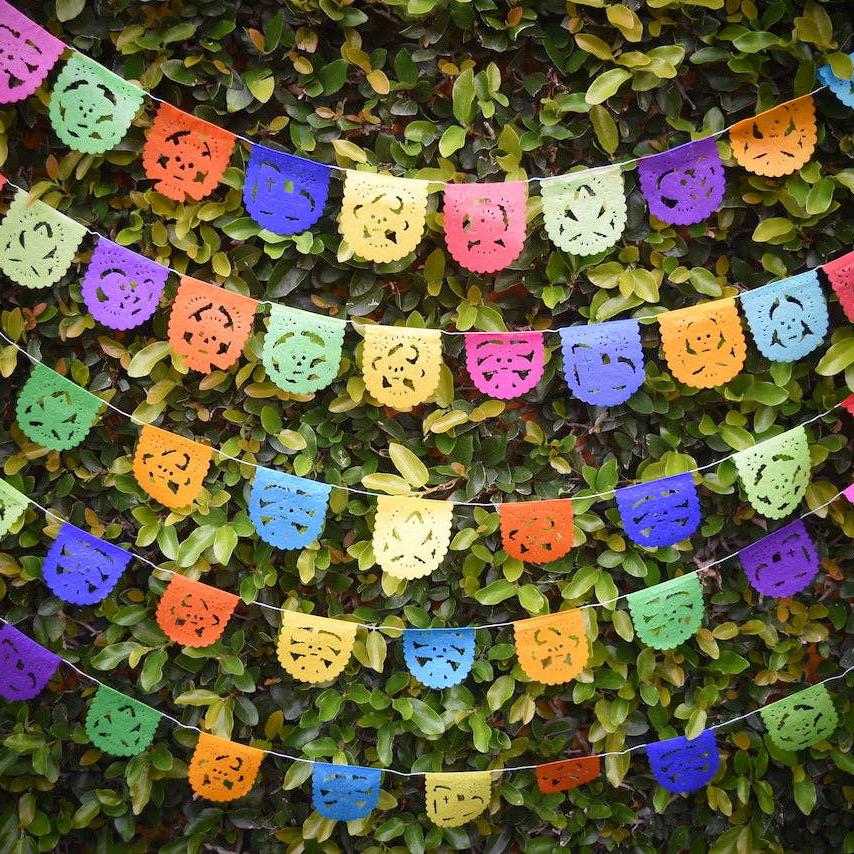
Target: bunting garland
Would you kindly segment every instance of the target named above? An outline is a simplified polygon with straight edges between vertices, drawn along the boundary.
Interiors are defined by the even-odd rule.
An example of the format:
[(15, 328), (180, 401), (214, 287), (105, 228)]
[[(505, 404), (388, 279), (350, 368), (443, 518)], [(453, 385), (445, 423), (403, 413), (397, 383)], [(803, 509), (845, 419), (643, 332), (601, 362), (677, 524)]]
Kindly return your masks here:
[[(439, 827), (459, 827), (477, 818), (489, 808), (493, 798), (493, 776), (533, 769), (539, 790), (545, 794), (565, 792), (599, 778), (602, 755), (579, 756), (540, 764), (472, 771), (410, 772), (353, 765), (332, 764), (234, 742), (186, 724), (113, 689), (41, 646), (3, 620), (0, 630), (0, 696), (11, 702), (34, 699), (43, 691), (60, 664), (65, 663), (98, 686), (86, 713), (85, 732), (95, 747), (115, 757), (139, 756), (148, 748), (164, 716), (178, 727), (199, 733), (188, 768), (188, 782), (196, 794), (212, 802), (231, 802), (251, 793), (266, 754), (311, 766), (311, 795), (313, 808), (326, 819), (349, 821), (365, 817), (377, 807), (384, 774), (407, 778), (424, 776), (425, 809), (430, 820)], [(759, 714), (772, 741), (780, 749), (790, 751), (806, 749), (830, 737), (838, 726), (838, 716), (826, 685), (854, 670), (849, 669), (748, 714)], [(644, 749), (654, 780), (671, 793), (690, 793), (713, 781), (721, 764), (715, 730), (741, 720), (741, 716), (704, 730), (694, 740), (683, 736), (631, 746), (620, 752), (627, 754)]]

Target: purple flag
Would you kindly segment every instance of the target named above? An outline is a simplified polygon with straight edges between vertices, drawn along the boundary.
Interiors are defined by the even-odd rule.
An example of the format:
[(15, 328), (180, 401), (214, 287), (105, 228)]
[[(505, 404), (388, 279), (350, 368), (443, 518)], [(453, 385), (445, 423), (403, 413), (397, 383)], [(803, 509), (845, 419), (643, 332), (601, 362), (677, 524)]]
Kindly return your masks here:
[(647, 745), (646, 750), (652, 770), (658, 783), (670, 792), (679, 793), (691, 792), (707, 784), (714, 778), (719, 766), (719, 756), (713, 729), (706, 729), (695, 739), (689, 740), (682, 736)]
[(25, 635), (9, 624), (4, 624), (0, 629), (0, 696), (9, 701), (20, 701), (32, 699), (40, 693), (53, 675), (60, 663), (60, 658)]
[(739, 560), (752, 587), (763, 595), (778, 598), (790, 596), (806, 588), (816, 576), (819, 568), (819, 557), (803, 521), (799, 519), (739, 551)]
[(692, 534), (701, 522), (701, 513), (697, 492), (691, 473), (685, 473), (616, 490), (616, 501), (626, 532), (634, 542), (647, 547), (669, 546), (679, 542)]

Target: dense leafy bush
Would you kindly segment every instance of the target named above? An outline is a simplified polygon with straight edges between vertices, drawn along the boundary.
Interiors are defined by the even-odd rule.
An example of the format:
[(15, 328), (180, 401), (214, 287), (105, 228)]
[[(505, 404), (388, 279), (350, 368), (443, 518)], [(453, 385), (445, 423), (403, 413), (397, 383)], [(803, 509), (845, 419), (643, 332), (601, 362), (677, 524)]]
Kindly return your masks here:
[[(751, 0), (626, 0), (626, 5), (548, 0), (339, 4), (333, 0), (147, 3), (60, 0), (25, 4), (26, 12), (84, 52), (173, 103), (245, 135), (346, 167), (366, 161), (399, 174), (445, 179), (465, 171), (485, 180), (560, 173), (574, 164), (626, 159), (723, 126), (816, 86), (816, 67), (851, 44), (850, 4)], [(165, 583), (135, 562), (115, 593), (95, 609), (64, 606), (38, 581), (41, 558), (56, 526), (34, 511), (0, 553), (2, 613), (115, 687), (216, 733), (315, 758), (435, 771), (534, 762), (702, 729), (853, 663), (849, 601), (854, 511), (838, 502), (815, 523), (824, 569), (813, 586), (791, 601), (758, 600), (733, 561), (708, 576), (706, 624), (695, 639), (665, 654), (636, 642), (624, 605), (599, 611), (592, 671), (573, 684), (546, 689), (528, 682), (516, 665), (510, 631), (481, 632), (473, 676), (445, 693), (419, 688), (403, 667), (401, 643), (361, 639), (345, 676), (321, 690), (291, 681), (275, 660), (276, 613), (242, 606), (219, 644), (189, 655), (167, 644), (152, 615)], [(267, 380), (260, 362), (261, 322), (236, 367), (200, 378), (169, 355), (166, 310), (135, 333), (114, 334), (95, 324), (82, 305), (77, 267), (51, 291), (30, 292), (4, 281), (1, 328), (39, 355), (140, 418), (205, 436), (231, 453), (322, 479), (356, 485), (374, 473), (396, 474), (394, 445), (406, 445), (426, 463), (434, 496), (487, 501), (585, 487), (606, 491), (644, 471), (664, 475), (721, 457), (777, 424), (791, 427), (836, 403), (854, 386), (854, 332), (834, 305), (832, 334), (819, 357), (773, 366), (751, 347), (745, 372), (722, 389), (698, 392), (678, 385), (661, 366), (654, 326), (645, 337), (651, 362), (645, 387), (627, 406), (597, 411), (568, 397), (553, 351), (544, 381), (521, 402), (487, 401), (473, 388), (460, 360), (461, 338), (446, 340), (446, 364), (436, 401), (406, 416), (369, 406), (352, 353), (332, 387), (310, 399), (290, 399)], [(68, 152), (49, 129), (46, 94), (1, 111), (3, 171), (102, 233), (194, 275), (297, 306), (461, 330), (549, 326), (692, 304), (815, 266), (854, 245), (854, 124), (850, 111), (826, 93), (818, 96), (819, 144), (812, 162), (788, 178), (768, 179), (730, 168), (725, 205), (715, 217), (686, 229), (651, 224), (633, 172), (628, 172), (629, 226), (618, 247), (586, 260), (555, 251), (543, 232), (538, 197), (529, 202), (529, 239), (519, 260), (493, 278), (468, 274), (446, 256), (435, 196), (417, 259), (377, 268), (340, 254), (333, 212), (310, 234), (267, 242), (244, 212), (240, 192), (247, 152), (240, 148), (217, 193), (197, 204), (178, 205), (153, 192), (138, 159), (151, 109), (115, 150), (101, 157)], [(784, 755), (767, 744), (756, 716), (720, 733), (724, 765), (715, 783), (692, 796), (674, 798), (655, 786), (643, 756), (609, 758), (602, 780), (562, 796), (541, 796), (530, 772), (504, 776), (489, 814), (461, 829), (441, 831), (424, 816), (422, 781), (386, 777), (379, 811), (347, 827), (312, 815), (304, 767), (268, 758), (252, 796), (226, 809), (192, 798), (184, 776), (195, 736), (162, 726), (152, 750), (125, 762), (98, 753), (82, 731), (90, 685), (67, 670), (39, 701), (4, 708), (0, 725), (0, 848), (4, 851), (335, 851), (682, 851), (854, 851), (850, 801), (852, 707), (842, 682), (834, 683), (842, 723), (829, 748)], [(458, 513), (451, 555), (431, 578), (403, 585), (380, 578), (370, 547), (373, 501), (338, 492), (320, 547), (297, 553), (275, 552), (254, 536), (246, 511), (250, 468), (224, 463), (189, 517), (148, 502), (129, 472), (136, 428), (108, 412), (81, 447), (60, 455), (28, 444), (13, 423), (13, 403), (28, 366), (4, 346), (2, 456), (5, 475), (78, 525), (228, 590), (275, 604), (311, 601), (317, 613), (415, 625), (483, 623), (612, 597), (757, 540), (764, 525), (739, 494), (731, 462), (705, 477), (703, 527), (690, 548), (641, 551), (623, 536), (612, 504), (577, 505), (577, 549), (547, 568), (524, 567), (501, 552), (494, 512)], [(809, 427), (814, 472), (806, 503), (815, 508), (851, 480), (850, 422), (834, 415)]]

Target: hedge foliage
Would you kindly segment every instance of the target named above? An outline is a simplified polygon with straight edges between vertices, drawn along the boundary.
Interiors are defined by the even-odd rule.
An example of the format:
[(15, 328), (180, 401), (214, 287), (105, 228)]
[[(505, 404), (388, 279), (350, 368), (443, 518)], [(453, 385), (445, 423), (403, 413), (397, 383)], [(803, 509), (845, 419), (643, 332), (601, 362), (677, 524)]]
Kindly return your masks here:
[[(84, 52), (177, 105), (244, 135), (345, 167), (366, 162), (398, 174), (444, 179), (468, 172), (485, 181), (560, 173), (577, 163), (599, 164), (657, 150), (815, 88), (817, 66), (852, 44), (851, 4), (752, 0), (587, 0), (337, 2), (333, 0), (149, 2), (24, 2), (24, 11)], [(39, 582), (41, 558), (57, 527), (33, 510), (0, 551), (2, 614), (115, 687), (218, 734), (324, 760), (434, 770), (536, 762), (702, 729), (853, 664), (850, 603), (854, 509), (837, 503), (815, 522), (824, 568), (813, 586), (791, 601), (758, 600), (733, 561), (708, 577), (706, 624), (694, 640), (663, 654), (636, 642), (624, 603), (597, 610), (591, 669), (574, 684), (547, 688), (528, 682), (516, 664), (510, 630), (481, 631), (474, 673), (461, 685), (441, 693), (421, 687), (406, 673), (400, 642), (362, 638), (343, 678), (320, 689), (291, 681), (275, 660), (276, 613), (243, 606), (216, 646), (191, 653), (170, 646), (152, 618), (165, 582), (135, 562), (114, 594), (94, 609), (65, 606)], [(770, 364), (751, 347), (745, 372), (719, 390), (696, 391), (677, 384), (662, 366), (654, 325), (644, 333), (650, 365), (644, 388), (625, 406), (599, 411), (568, 397), (552, 351), (543, 382), (520, 402), (487, 401), (473, 388), (460, 359), (461, 338), (450, 339), (436, 401), (404, 416), (366, 404), (350, 333), (341, 375), (313, 398), (291, 399), (267, 380), (260, 362), (261, 322), (237, 366), (205, 376), (187, 371), (166, 345), (167, 310), (135, 332), (116, 334), (95, 324), (81, 303), (79, 267), (49, 291), (31, 292), (4, 282), (1, 328), (40, 357), (144, 420), (182, 429), (266, 465), (356, 487), (372, 474), (418, 477), (395, 467), (395, 445), (405, 445), (426, 463), (434, 496), (485, 501), (583, 488), (608, 490), (642, 473), (671, 474), (724, 456), (777, 426), (792, 426), (833, 405), (854, 387), (854, 332), (835, 305), (826, 348), (796, 364)], [(1, 111), (3, 172), (102, 233), (191, 275), (299, 307), (460, 330), (551, 326), (689, 305), (818, 265), (854, 246), (854, 119), (827, 93), (818, 96), (819, 142), (813, 161), (792, 176), (772, 180), (729, 168), (725, 204), (708, 222), (682, 229), (651, 223), (633, 171), (628, 173), (629, 224), (617, 248), (594, 258), (570, 257), (547, 242), (536, 196), (529, 201), (529, 235), (523, 256), (495, 277), (477, 277), (456, 266), (445, 251), (435, 194), (418, 257), (382, 267), (360, 263), (340, 251), (335, 219), (340, 182), (326, 216), (310, 234), (271, 240), (243, 212), (241, 188), (248, 152), (239, 148), (219, 190), (198, 204), (176, 204), (152, 191), (139, 163), (150, 107), (117, 149), (101, 157), (68, 152), (46, 121), (49, 86), (39, 96)], [(0, 850), (9, 851), (185, 852), (574, 851), (713, 852), (854, 851), (850, 804), (852, 705), (842, 681), (831, 685), (843, 723), (830, 743), (793, 755), (772, 748), (755, 716), (719, 734), (724, 766), (713, 784), (691, 796), (671, 796), (655, 785), (643, 756), (608, 758), (603, 779), (563, 795), (541, 795), (530, 772), (503, 776), (490, 812), (465, 828), (442, 831), (424, 816), (422, 781), (386, 777), (378, 811), (361, 821), (337, 825), (311, 812), (306, 767), (268, 758), (252, 796), (225, 808), (194, 799), (184, 776), (195, 736), (162, 726), (150, 751), (120, 762), (93, 750), (82, 728), (90, 685), (66, 669), (40, 701), (4, 707), (0, 722)], [(416, 626), (485, 623), (611, 598), (735, 550), (760, 536), (765, 525), (740, 494), (731, 462), (705, 474), (703, 530), (690, 547), (642, 551), (623, 536), (612, 503), (576, 506), (578, 547), (554, 565), (525, 567), (501, 552), (495, 512), (458, 512), (451, 555), (432, 577), (404, 585), (381, 578), (370, 551), (373, 501), (338, 491), (321, 543), (298, 554), (274, 551), (255, 536), (246, 514), (249, 468), (226, 462), (187, 517), (148, 501), (129, 472), (136, 428), (108, 412), (80, 448), (60, 454), (29, 445), (14, 424), (14, 400), (28, 365), (4, 346), (0, 450), (5, 476), (79, 526), (217, 586), (273, 604), (312, 602), (315, 613)], [(805, 503), (815, 508), (851, 480), (850, 424), (835, 415), (809, 427), (814, 478)]]

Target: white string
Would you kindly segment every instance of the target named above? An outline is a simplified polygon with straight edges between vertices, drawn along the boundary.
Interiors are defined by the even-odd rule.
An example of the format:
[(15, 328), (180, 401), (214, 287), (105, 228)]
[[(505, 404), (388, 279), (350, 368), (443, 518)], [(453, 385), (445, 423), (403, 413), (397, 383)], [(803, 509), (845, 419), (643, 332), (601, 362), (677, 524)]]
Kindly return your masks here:
[[(620, 751), (612, 751), (572, 758), (601, 758), (625, 755), (659, 742), (647, 742), (626, 748)], [(140, 704), (183, 729), (192, 730), (204, 735), (204, 731), (195, 725), (187, 724), (143, 702), (136, 700)], [(317, 761), (264, 748), (255, 748), (265, 754), (300, 763), (314, 765)], [(62, 662), (83, 677), (106, 689), (113, 690), (109, 685), (79, 668), (62, 656), (57, 656)], [(716, 730), (738, 722), (758, 713), (774, 703), (763, 706), (739, 716), (708, 727), (707, 729)], [(537, 769), (548, 762), (530, 765), (508, 766), (486, 770), (490, 773), (508, 773)], [(384, 773), (407, 778), (423, 776), (432, 772), (405, 772), (390, 768), (381, 768)], [(842, 672), (809, 686), (816, 687), (843, 678), (854, 669), (853, 665)], [(13, 627), (12, 623), (0, 615), (0, 622)], [(353, 765), (349, 767), (355, 770), (369, 766)]]
[[(76, 384), (67, 378), (63, 378), (97, 401), (139, 426), (149, 426), (146, 422), (105, 400), (93, 392)], [(270, 468), (251, 461), (233, 456), (217, 448), (206, 445), (194, 439), (187, 440), (228, 460), (259, 470)], [(592, 499), (596, 502), (612, 498), (616, 489), (593, 493), (580, 492), (566, 497), (569, 501), (587, 501)], [(350, 493), (374, 497), (384, 496), (388, 493), (361, 489), (341, 484), (325, 484), (333, 488), (344, 490)], [(35, 364), (39, 364), (51, 371), (56, 372), (0, 331), (0, 337)], [(734, 451), (727, 456), (703, 465), (684, 471), (679, 474), (694, 474), (719, 465), (735, 457), (740, 451)], [(446, 501), (454, 506), (497, 508), (504, 502)], [(842, 405), (838, 403), (823, 413), (818, 414), (785, 432), (791, 432), (807, 426), (829, 415)], [(413, 491), (396, 497), (407, 498), (431, 497), (432, 493), (424, 491)], [(754, 448), (778, 438), (780, 434), (755, 443)]]

